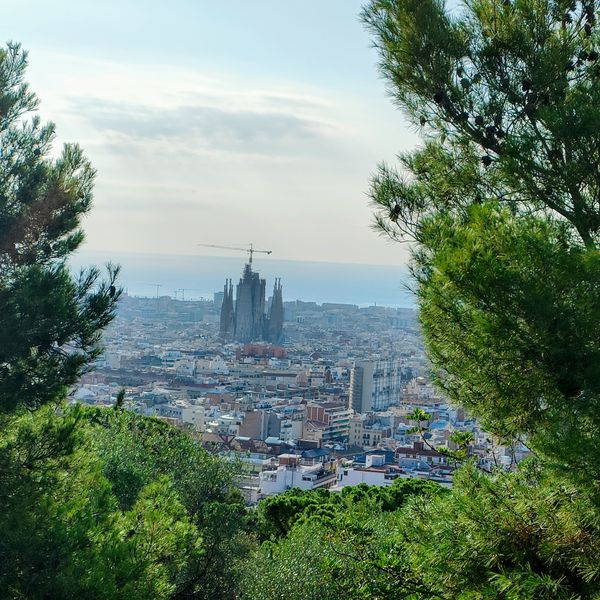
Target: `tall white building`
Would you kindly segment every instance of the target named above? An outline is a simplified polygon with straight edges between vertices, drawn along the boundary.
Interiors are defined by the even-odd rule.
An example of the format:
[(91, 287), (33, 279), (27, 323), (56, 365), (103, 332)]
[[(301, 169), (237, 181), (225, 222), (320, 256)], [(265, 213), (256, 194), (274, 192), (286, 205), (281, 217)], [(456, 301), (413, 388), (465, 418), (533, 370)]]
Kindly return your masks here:
[(351, 371), (350, 384), (350, 406), (356, 413), (364, 413), (384, 410), (390, 406), (398, 404), (400, 399), (403, 387), (406, 383), (404, 371), (405, 366), (401, 359), (386, 360), (382, 359), (356, 361)]

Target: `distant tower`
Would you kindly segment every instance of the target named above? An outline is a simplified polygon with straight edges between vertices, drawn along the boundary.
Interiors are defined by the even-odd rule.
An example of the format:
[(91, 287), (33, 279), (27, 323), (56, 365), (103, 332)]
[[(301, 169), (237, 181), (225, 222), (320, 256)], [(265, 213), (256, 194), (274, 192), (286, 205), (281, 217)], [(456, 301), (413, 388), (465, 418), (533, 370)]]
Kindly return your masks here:
[(220, 321), (220, 336), (224, 339), (231, 339), (245, 343), (260, 339), (279, 345), (283, 340), (283, 307), (282, 288), (280, 279), (276, 279), (269, 315), (265, 315), (265, 296), (266, 282), (257, 273), (252, 271), (252, 267), (249, 263), (245, 265), (242, 277), (236, 287), (235, 305), (233, 299), (233, 287), (231, 280), (227, 280), (224, 289)]
[(282, 291), (281, 280), (276, 278), (274, 286), (272, 300), (269, 315), (266, 321), (265, 332), (265, 340), (274, 344), (281, 344), (283, 341), (283, 325), (284, 317)]
[(246, 264), (244, 270), (243, 275), (237, 286), (236, 291), (234, 339), (245, 343), (262, 338), (264, 318), (265, 292), (265, 288), (266, 284), (265, 280), (260, 278), (258, 273), (253, 272), (250, 264)]
[(225, 282), (223, 300), (221, 307), (220, 324), (220, 336), (224, 339), (229, 339), (233, 338), (235, 328), (234, 317), (233, 290), (231, 279), (230, 279)]

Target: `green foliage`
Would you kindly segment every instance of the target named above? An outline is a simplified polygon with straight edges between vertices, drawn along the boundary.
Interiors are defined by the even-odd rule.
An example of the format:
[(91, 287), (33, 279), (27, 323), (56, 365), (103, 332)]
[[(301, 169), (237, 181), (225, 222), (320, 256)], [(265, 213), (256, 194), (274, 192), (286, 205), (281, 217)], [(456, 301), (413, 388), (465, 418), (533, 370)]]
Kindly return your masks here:
[(308, 512), (332, 504), (329, 492), (323, 489), (311, 491), (294, 488), (282, 494), (263, 499), (254, 510), (251, 521), (261, 540), (276, 539), (287, 535), (296, 521), (302, 517)]
[(181, 570), (198, 560), (203, 551), (202, 540), (197, 528), (190, 519), (167, 478), (159, 477), (141, 489), (133, 506), (127, 511), (120, 510), (109, 481), (102, 475), (102, 463), (94, 454), (79, 408), (63, 413), (44, 407), (34, 413), (26, 412), (7, 421), (0, 440), (0, 586), (4, 597), (33, 599), (55, 597), (134, 598), (170, 598), (177, 588)]
[[(437, 496), (441, 487), (428, 483), (412, 481), (390, 487), (394, 489), (388, 498), (388, 510), (382, 510), (380, 495), (383, 489), (366, 486), (345, 489), (343, 494), (330, 494), (330, 502), (324, 502), (326, 494), (314, 494), (318, 500), (313, 504), (307, 503), (304, 513), (297, 519), (287, 534), (276, 542), (265, 541), (250, 561), (242, 588), (242, 598), (265, 600), (280, 598), (304, 599), (371, 598), (406, 599), (428, 598), (427, 590), (417, 572), (413, 571), (405, 554), (405, 547), (394, 510), (406, 503), (410, 497), (425, 495)], [(311, 495), (292, 491), (285, 494), (291, 499)]]
[(242, 587), (242, 598), (250, 600), (265, 600), (285, 598), (292, 600), (334, 600), (339, 597), (337, 589), (326, 579), (329, 571), (328, 561), (331, 557), (331, 552), (327, 543), (322, 537), (322, 528), (317, 524), (295, 528), (288, 537), (277, 544), (268, 541), (262, 544), (258, 552), (249, 561)]
[(260, 540), (276, 540), (286, 536), (296, 523), (311, 520), (324, 522), (337, 516), (340, 512), (363, 502), (367, 502), (384, 512), (394, 511), (402, 506), (413, 496), (432, 496), (444, 494), (446, 490), (431, 482), (412, 479), (396, 479), (390, 486), (384, 487), (370, 486), (363, 484), (343, 488), (340, 493), (331, 493), (326, 489), (309, 490), (291, 489), (284, 493), (261, 500), (252, 513), (250, 522)]
[(526, 465), (517, 473), (497, 473), (491, 478), (472, 468), (463, 468), (457, 475), (452, 493), (431, 502), (413, 505), (401, 516), (402, 528), (409, 550), (411, 567), (423, 575), (424, 584), (438, 597), (449, 598), (569, 599), (595, 597), (600, 587), (600, 570), (597, 559), (600, 542), (600, 514), (588, 496), (569, 483), (552, 477), (535, 465)]
[[(328, 504), (324, 494), (316, 494), (315, 504), (307, 502), (311, 492), (287, 491), (288, 505), (303, 497), (307, 508), (296, 517), (287, 533), (272, 541), (265, 541), (249, 561), (241, 597), (266, 600), (284, 597), (297, 598), (354, 598), (469, 599), (490, 598), (520, 600), (596, 598), (600, 590), (600, 569), (596, 558), (600, 547), (600, 514), (592, 497), (569, 482), (550, 474), (536, 462), (522, 464), (519, 471), (510, 473), (499, 471), (490, 476), (467, 464), (458, 471), (451, 493), (433, 484), (411, 480), (398, 480), (386, 490), (365, 486), (344, 489), (345, 494), (332, 494)], [(379, 496), (382, 490), (398, 494), (395, 504), (383, 511)], [(260, 503), (273, 506), (269, 499)]]
[(90, 434), (95, 453), (100, 461), (103, 474), (110, 483), (120, 507), (124, 510), (130, 509), (144, 489), (158, 478), (162, 477), (168, 480), (191, 521), (202, 537), (204, 552), (179, 572), (180, 596), (211, 599), (230, 598), (235, 591), (234, 583), (239, 576), (240, 562), (248, 551), (251, 542), (245, 531), (246, 510), (239, 490), (235, 486), (236, 467), (206, 452), (189, 432), (179, 430), (160, 420), (142, 417), (126, 411), (112, 411), (100, 409), (86, 409), (84, 416), (91, 426)]
[(241, 496), (233, 484), (234, 467), (218, 458), (207, 453), (189, 432), (176, 428), (159, 419), (143, 417), (127, 411), (111, 411), (103, 409), (83, 408), (83, 417), (91, 426), (91, 435), (96, 453), (102, 461), (104, 474), (110, 481), (121, 506), (125, 508), (131, 507), (140, 490), (159, 474), (168, 476), (175, 486), (188, 509), (194, 515), (200, 512), (205, 503), (218, 500), (236, 500), (238, 504), (242, 503)]
[(412, 266), (424, 335), (438, 384), (453, 401), (464, 406), (498, 437), (520, 439), (558, 468), (593, 486), (599, 477), (600, 439), (597, 434), (600, 396), (599, 347), (595, 331), (600, 315), (600, 265), (596, 244), (600, 219), (600, 182), (599, 91), (598, 33), (595, 21), (598, 2), (573, 3), (556, 0), (471, 0), (450, 16), (441, 0), (407, 1), (373, 0), (363, 14), (380, 54), (380, 65), (394, 99), (428, 137), (423, 148), (400, 157), (403, 173), (383, 165), (372, 181), (372, 198), (377, 208), (376, 224), (395, 239), (415, 239)]
[(343, 504), (356, 504), (365, 499), (377, 506), (384, 512), (393, 512), (403, 507), (412, 498), (418, 497), (427, 498), (445, 495), (448, 491), (437, 484), (432, 482), (414, 479), (404, 479), (398, 478), (390, 486), (380, 487), (361, 484), (344, 488), (338, 497), (334, 496), (334, 500), (338, 500)]
[(595, 330), (600, 317), (600, 254), (571, 244), (566, 225), (526, 215), (516, 218), (491, 203), (470, 208), (467, 216), (461, 220), (440, 216), (422, 224), (424, 245), (415, 254), (413, 269), (417, 279), (422, 323), (430, 358), (437, 369), (437, 382), (451, 399), (464, 405), (492, 431), (502, 436), (526, 434), (529, 445), (574, 475), (589, 482), (599, 477), (600, 439), (598, 434), (600, 407), (600, 347)]
[(121, 388), (117, 394), (116, 399), (114, 406), (114, 410), (119, 410), (123, 408), (125, 399), (126, 392), (124, 388)]
[(564, 218), (587, 246), (594, 246), (600, 226), (600, 214), (597, 201), (600, 190), (600, 147), (597, 141), (600, 121), (600, 63), (598, 59), (600, 36), (596, 22), (599, 1), (574, 2), (563, 0), (470, 0), (450, 15), (442, 0), (372, 0), (363, 11), (363, 19), (373, 34), (382, 73), (389, 84), (389, 94), (411, 121), (430, 139), (422, 150), (400, 158), (410, 178), (384, 165), (373, 182), (373, 198), (380, 209), (378, 224), (394, 236), (419, 237), (419, 224), (424, 216), (439, 213), (461, 214), (464, 209), (488, 197), (499, 200), (517, 212), (538, 210)]
[(8, 419), (0, 438), (0, 590), (9, 590), (12, 598), (33, 598), (90, 596), (96, 598), (234, 598), (242, 561), (252, 544), (245, 531), (245, 508), (237, 491), (231, 466), (205, 452), (189, 435), (162, 422), (121, 411), (75, 407), (60, 410), (45, 408)]
[(54, 125), (41, 125), (39, 118), (30, 114), (37, 109), (38, 101), (23, 79), (28, 57), (18, 44), (10, 44), (0, 51), (0, 309), (2, 324), (0, 331), (0, 412), (13, 411), (20, 403), (32, 408), (63, 397), (67, 389), (98, 355), (101, 331), (113, 318), (115, 304), (121, 292), (114, 287), (119, 268), (108, 265), (108, 279), (101, 281), (98, 269), (89, 269), (73, 279), (66, 264), (67, 258), (83, 241), (83, 233), (79, 227), (80, 219), (91, 207), (94, 171), (77, 145), (66, 145), (57, 160), (48, 157), (54, 137)]

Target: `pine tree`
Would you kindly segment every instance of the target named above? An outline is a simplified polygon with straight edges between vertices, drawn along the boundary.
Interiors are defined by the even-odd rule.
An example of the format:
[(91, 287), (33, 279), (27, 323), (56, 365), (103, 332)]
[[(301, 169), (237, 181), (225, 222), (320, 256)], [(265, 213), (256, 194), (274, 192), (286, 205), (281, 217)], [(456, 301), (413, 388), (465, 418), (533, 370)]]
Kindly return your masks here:
[(388, 232), (418, 235), (418, 223), (426, 215), (442, 210), (458, 215), (467, 207), (492, 196), (515, 211), (534, 211), (566, 220), (587, 246), (594, 246), (600, 233), (600, 147), (597, 140), (600, 127), (600, 33), (597, 25), (599, 0), (466, 0), (458, 10), (449, 11), (444, 0), (372, 0), (363, 13), (363, 19), (372, 33), (380, 58), (380, 69), (389, 86), (390, 96), (427, 140), (423, 150), (401, 157), (402, 166), (415, 176), (408, 182), (396, 170), (383, 167), (374, 184), (375, 199), (382, 209), (380, 223)]
[(600, 3), (596, 0), (469, 0), (451, 13), (442, 0), (372, 0), (362, 15), (373, 35), (392, 98), (425, 137), (423, 147), (400, 156), (400, 169), (382, 164), (372, 181), (371, 193), (376, 209), (376, 226), (393, 238), (414, 241), (412, 266), (424, 335), (437, 383), (452, 400), (467, 407), (489, 430), (504, 438), (519, 438), (556, 467), (595, 487), (600, 475), (600, 343), (596, 332), (600, 318), (600, 139), (600, 34), (596, 24)]
[(10, 43), (0, 53), (0, 413), (14, 410), (18, 406), (33, 408), (64, 397), (66, 391), (98, 355), (101, 331), (111, 321), (120, 292), (114, 285), (119, 269), (109, 264), (107, 278), (103, 281), (97, 268), (86, 270), (73, 277), (67, 263), (68, 258), (82, 243), (84, 236), (79, 226), (81, 217), (90, 209), (95, 172), (78, 145), (65, 145), (57, 159), (49, 158), (55, 131), (53, 124), (43, 124), (35, 113), (39, 101), (23, 80), (28, 57), (18, 44)]

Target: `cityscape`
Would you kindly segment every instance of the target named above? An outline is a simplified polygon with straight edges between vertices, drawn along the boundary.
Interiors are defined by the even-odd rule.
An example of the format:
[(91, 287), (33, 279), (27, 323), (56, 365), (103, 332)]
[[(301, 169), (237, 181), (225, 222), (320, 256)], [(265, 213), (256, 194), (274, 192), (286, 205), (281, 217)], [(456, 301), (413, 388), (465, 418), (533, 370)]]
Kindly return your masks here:
[(30, 0), (2, 11), (0, 55), (0, 600), (600, 600), (600, 0), (317, 0), (90, 2)]
[[(450, 487), (457, 462), (443, 452), (457, 449), (451, 438), (454, 431), (471, 433), (474, 439), (469, 451), (486, 471), (498, 466), (510, 469), (530, 453), (523, 444), (502, 445), (459, 408), (452, 407), (432, 383), (415, 309), (284, 300), (285, 283), (276, 278), (271, 295), (265, 299), (266, 283), (253, 263), (246, 262), (235, 290), (231, 279), (210, 299), (190, 301), (165, 295), (153, 298), (123, 296), (115, 321), (105, 332), (103, 354), (97, 361), (92, 372), (84, 376), (70, 397), (81, 403), (111, 407), (121, 389), (125, 389), (125, 408), (140, 414), (155, 417), (195, 433), (203, 446), (224, 457), (237, 458), (244, 464), (240, 486), (249, 505), (292, 488), (336, 490), (361, 483), (388, 487), (398, 478), (417, 478)], [(429, 419), (426, 432), (416, 430), (411, 415), (415, 409), (425, 410)]]

